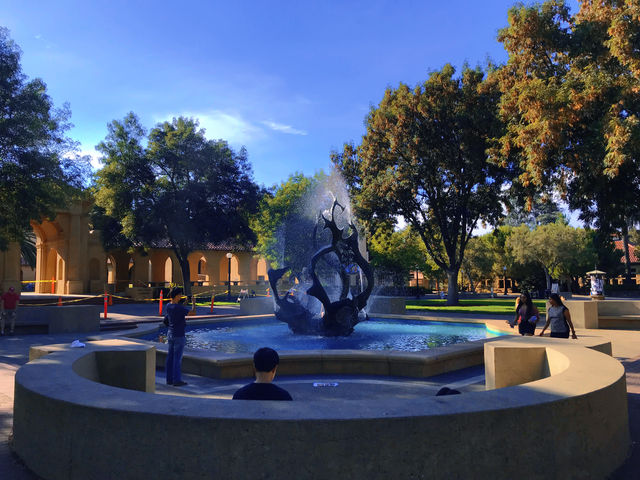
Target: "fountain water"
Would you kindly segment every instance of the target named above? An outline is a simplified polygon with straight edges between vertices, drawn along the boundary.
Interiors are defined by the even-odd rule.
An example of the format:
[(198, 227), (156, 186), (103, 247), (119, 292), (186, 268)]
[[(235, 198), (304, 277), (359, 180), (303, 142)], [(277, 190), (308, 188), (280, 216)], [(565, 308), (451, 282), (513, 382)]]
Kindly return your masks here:
[[(293, 272), (290, 266), (268, 271), (269, 280), (274, 296), (276, 318), (288, 324), (293, 333), (333, 336), (351, 335), (356, 324), (368, 317), (364, 310), (373, 289), (373, 273), (369, 264), (360, 251), (358, 230), (350, 217), (348, 208), (342, 204), (331, 194), (333, 201), (331, 207), (318, 215), (312, 230), (314, 252), (299, 272)], [(283, 296), (279, 294), (278, 283), (287, 272), (291, 272), (289, 279), (291, 286)], [(318, 238), (322, 240), (325, 229), (330, 233), (329, 243), (318, 248)], [(308, 241), (308, 239), (286, 239), (286, 241)]]

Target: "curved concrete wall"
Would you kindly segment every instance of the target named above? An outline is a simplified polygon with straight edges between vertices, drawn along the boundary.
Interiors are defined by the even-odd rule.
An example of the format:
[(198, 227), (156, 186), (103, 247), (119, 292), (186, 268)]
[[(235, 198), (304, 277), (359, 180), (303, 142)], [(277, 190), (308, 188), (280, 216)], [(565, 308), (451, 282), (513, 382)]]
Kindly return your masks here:
[(397, 397), (383, 403), (365, 399), (335, 402), (249, 402), (157, 395), (108, 386), (73, 373), (73, 364), (94, 351), (112, 351), (120, 348), (97, 342), (87, 348), (52, 353), (21, 367), (16, 376), (14, 427), (14, 449), (30, 468), (46, 479), (233, 478), (350, 478), (377, 479), (400, 478), (603, 478), (624, 460), (629, 444), (625, 377), (621, 364), (609, 356), (584, 347), (534, 338), (521, 343), (519, 337), (487, 343), (486, 348), (544, 348), (550, 371), (539, 370), (541, 378), (522, 385), (461, 395), (408, 400)]

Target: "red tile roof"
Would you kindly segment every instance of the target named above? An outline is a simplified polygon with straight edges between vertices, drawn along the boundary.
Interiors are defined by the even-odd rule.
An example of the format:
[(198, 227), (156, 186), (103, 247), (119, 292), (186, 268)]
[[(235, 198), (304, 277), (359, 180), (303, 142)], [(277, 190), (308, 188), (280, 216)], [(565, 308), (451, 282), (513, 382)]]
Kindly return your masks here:
[[(634, 244), (629, 243), (629, 254), (631, 263), (636, 263), (640, 262), (640, 261), (636, 255), (636, 248)], [(621, 258), (621, 262), (623, 263), (625, 262), (624, 255), (624, 245), (623, 240), (619, 239), (614, 240), (615, 248), (623, 252)]]

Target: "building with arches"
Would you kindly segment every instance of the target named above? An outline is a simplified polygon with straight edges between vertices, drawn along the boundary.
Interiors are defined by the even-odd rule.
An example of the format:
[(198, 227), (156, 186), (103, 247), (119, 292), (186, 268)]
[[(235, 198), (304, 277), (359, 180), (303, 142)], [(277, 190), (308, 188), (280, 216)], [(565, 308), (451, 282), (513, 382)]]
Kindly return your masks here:
[[(139, 250), (133, 253), (124, 250), (104, 251), (99, 231), (91, 230), (89, 226), (89, 212), (92, 204), (88, 201), (79, 201), (58, 212), (55, 219), (31, 223), (36, 240), (35, 292), (61, 294), (97, 294), (105, 292), (129, 294), (137, 288), (152, 288), (182, 283), (182, 275), (175, 253), (166, 245), (158, 245), (146, 251)], [(250, 246), (239, 246), (224, 242), (219, 244), (208, 244), (201, 250), (192, 252), (188, 257), (191, 275), (190, 281), (195, 285), (209, 288), (227, 284), (231, 264), (231, 285), (255, 286), (257, 291), (266, 288), (268, 267), (265, 260), (257, 257)], [(12, 244), (7, 252), (0, 252), (0, 286), (7, 289), (10, 285), (20, 289), (23, 278), (19, 244)], [(232, 258), (227, 258), (229, 252)]]

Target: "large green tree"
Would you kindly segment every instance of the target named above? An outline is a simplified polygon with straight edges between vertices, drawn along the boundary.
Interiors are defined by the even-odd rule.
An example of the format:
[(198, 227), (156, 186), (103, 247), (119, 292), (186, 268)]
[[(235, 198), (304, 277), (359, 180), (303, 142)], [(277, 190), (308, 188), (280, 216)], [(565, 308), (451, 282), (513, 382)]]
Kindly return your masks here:
[(585, 230), (572, 227), (561, 221), (549, 224), (541, 225), (532, 230), (524, 225), (514, 228), (506, 242), (506, 248), (517, 263), (523, 264), (530, 263), (536, 264), (544, 271), (547, 289), (551, 289), (551, 278), (570, 280), (574, 277), (583, 275), (596, 261), (596, 253), (590, 237)]
[(419, 236), (409, 226), (396, 231), (386, 228), (380, 228), (369, 240), (369, 251), (371, 263), (378, 278), (391, 277), (395, 286), (404, 287), (409, 274), (416, 270), (423, 272), (424, 278), (437, 277), (439, 273), (438, 268), (429, 262), (429, 257)]
[(350, 187), (359, 217), (369, 221), (385, 221), (393, 223), (397, 215), (402, 217), (420, 237), (433, 261), (448, 274), (448, 304), (458, 303), (457, 279), (467, 244), (480, 220), (494, 223), (502, 213), (502, 189), (506, 172), (487, 159), (487, 139), (500, 136), (502, 126), (496, 115), (499, 94), (494, 84), (485, 83), (483, 70), (464, 68), (460, 77), (456, 77), (454, 68), (448, 64), (440, 71), (433, 72), (427, 81), (413, 89), (403, 83), (397, 88), (388, 88), (380, 104), (372, 108), (366, 119), (366, 132), (359, 146), (347, 143), (341, 152), (332, 154), (333, 161), (343, 173)]
[(147, 147), (143, 146), (145, 131), (135, 114), (131, 113), (122, 121), (112, 121), (107, 138), (96, 147), (103, 155), (104, 167), (96, 173), (96, 204), (101, 210), (102, 224), (113, 226), (115, 221), (120, 227), (108, 230), (112, 237), (104, 239), (107, 244), (117, 245), (124, 241), (144, 247), (165, 246), (173, 250), (180, 265), (186, 294), (191, 295), (190, 272), (187, 256), (193, 251), (205, 247), (209, 242), (230, 241), (239, 243), (254, 240), (249, 225), (249, 218), (256, 210), (261, 191), (252, 179), (252, 171), (244, 148), (236, 153), (222, 140), (208, 140), (196, 120), (181, 117), (159, 124), (149, 132)]
[(40, 221), (44, 218), (54, 218), (56, 209), (64, 206), (71, 195), (79, 194), (84, 182), (88, 179), (88, 159), (74, 155), (75, 144), (64, 134), (69, 127), (70, 112), (67, 104), (59, 109), (55, 108), (46, 88), (46, 84), (39, 78), (29, 80), (21, 69), (19, 48), (10, 38), (7, 30), (0, 27), (0, 205), (0, 250), (8, 248), (8, 242), (21, 242), (31, 234), (30, 220)]
[(491, 233), (480, 236), (471, 238), (468, 243), (462, 265), (462, 269), (469, 282), (472, 292), (475, 292), (476, 284), (485, 279), (493, 278), (493, 273), (495, 269), (495, 265), (498, 260), (492, 239)]
[(518, 192), (532, 198), (537, 190), (546, 190), (552, 185), (558, 189), (572, 209), (580, 210), (582, 220), (598, 229), (600, 237), (597, 242), (606, 248), (611, 231), (620, 231), (626, 239), (629, 225), (634, 223), (635, 212), (640, 201), (640, 95), (640, 50), (637, 45), (640, 28), (640, 3), (629, 0), (584, 1), (580, 3), (580, 10), (573, 16), (563, 0), (552, 0), (530, 6), (518, 5), (509, 11), (509, 26), (500, 32), (499, 38), (509, 54), (508, 63), (493, 75), (502, 92), (500, 112), (508, 127), (492, 154), (504, 164), (516, 159), (514, 166), (519, 170)]

